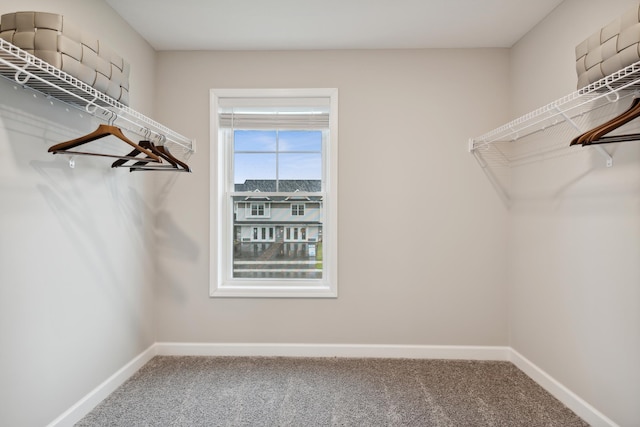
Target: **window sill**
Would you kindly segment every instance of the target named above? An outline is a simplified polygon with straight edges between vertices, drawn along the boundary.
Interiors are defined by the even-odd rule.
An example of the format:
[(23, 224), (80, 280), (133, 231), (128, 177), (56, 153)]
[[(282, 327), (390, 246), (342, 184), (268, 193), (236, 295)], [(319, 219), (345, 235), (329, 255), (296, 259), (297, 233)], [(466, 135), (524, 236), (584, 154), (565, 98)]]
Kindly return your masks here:
[(276, 283), (271, 284), (262, 282), (255, 284), (251, 282), (237, 282), (220, 284), (212, 287), (210, 294), (212, 298), (225, 297), (250, 298), (337, 298), (337, 289), (328, 285), (321, 281), (316, 285), (305, 282), (299, 283), (284, 284), (280, 281), (273, 281)]

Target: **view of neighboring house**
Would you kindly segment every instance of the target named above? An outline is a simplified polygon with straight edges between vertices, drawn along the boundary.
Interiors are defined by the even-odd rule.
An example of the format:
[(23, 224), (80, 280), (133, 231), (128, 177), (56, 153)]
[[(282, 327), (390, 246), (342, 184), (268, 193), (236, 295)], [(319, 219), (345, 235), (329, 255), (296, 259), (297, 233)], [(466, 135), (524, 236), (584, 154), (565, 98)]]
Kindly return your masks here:
[[(322, 249), (322, 228), (323, 220), (322, 197), (310, 195), (321, 191), (321, 180), (247, 180), (242, 184), (235, 184), (235, 192), (246, 192), (250, 195), (234, 196), (234, 239), (233, 276), (237, 278), (286, 278), (321, 279), (323, 274)], [(283, 192), (288, 194), (273, 196), (277, 192)]]
[(286, 196), (276, 197), (259, 195), (263, 193), (284, 192), (288, 193), (303, 192), (321, 192), (321, 180), (247, 180), (242, 184), (236, 184), (235, 188), (236, 192), (250, 192), (256, 194), (249, 196), (234, 197), (234, 239), (235, 243), (258, 242), (318, 242), (322, 240), (322, 201), (320, 196)]

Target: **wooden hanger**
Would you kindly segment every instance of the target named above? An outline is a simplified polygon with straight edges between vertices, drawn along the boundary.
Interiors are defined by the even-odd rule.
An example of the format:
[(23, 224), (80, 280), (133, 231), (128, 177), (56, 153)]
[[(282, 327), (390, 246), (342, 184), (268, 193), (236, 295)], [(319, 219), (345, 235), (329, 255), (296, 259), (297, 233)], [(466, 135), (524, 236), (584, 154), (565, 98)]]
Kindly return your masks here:
[(121, 159), (137, 159), (129, 155), (121, 156), (123, 155), (96, 153), (71, 150), (71, 149), (90, 142), (99, 139), (109, 136), (114, 136), (135, 148), (135, 150), (148, 156), (148, 162), (153, 162), (160, 163), (161, 159), (158, 155), (144, 148), (127, 138), (123, 133), (120, 128), (112, 125), (100, 124), (96, 130), (84, 136), (68, 141), (57, 144), (49, 148), (48, 151), (54, 154), (61, 153), (99, 156), (108, 157), (113, 157)]
[(143, 153), (135, 148), (129, 155), (129, 156), (138, 161), (132, 165), (125, 165), (131, 159), (122, 159), (115, 161), (112, 165), (112, 167), (128, 167), (130, 172), (137, 171), (148, 171), (152, 170), (157, 171), (167, 171), (192, 172), (189, 166), (172, 155), (167, 147), (163, 146), (156, 146), (152, 141), (141, 141), (138, 145), (154, 153), (170, 164), (166, 165), (149, 164), (149, 157), (140, 159), (138, 155)]
[(609, 133), (619, 128), (640, 116), (640, 98), (634, 98), (631, 108), (625, 113), (619, 116), (619, 118), (613, 122), (599, 127), (589, 136), (588, 140), (583, 143), (583, 145), (598, 144), (602, 143), (619, 142), (637, 140), (636, 134), (618, 135), (608, 137), (604, 137)]
[(154, 151), (163, 159), (167, 161), (170, 165), (161, 165), (149, 164), (145, 162), (137, 162), (129, 171), (159, 170), (185, 172), (192, 172), (191, 168), (185, 163), (181, 161), (174, 156), (172, 154), (166, 146), (155, 146), (151, 144), (154, 147)]
[(586, 145), (619, 142), (638, 140), (638, 134), (620, 135), (605, 137), (605, 135), (617, 129), (636, 118), (640, 117), (640, 97), (635, 97), (630, 106), (626, 111), (606, 122), (592, 129), (573, 139), (570, 145)]

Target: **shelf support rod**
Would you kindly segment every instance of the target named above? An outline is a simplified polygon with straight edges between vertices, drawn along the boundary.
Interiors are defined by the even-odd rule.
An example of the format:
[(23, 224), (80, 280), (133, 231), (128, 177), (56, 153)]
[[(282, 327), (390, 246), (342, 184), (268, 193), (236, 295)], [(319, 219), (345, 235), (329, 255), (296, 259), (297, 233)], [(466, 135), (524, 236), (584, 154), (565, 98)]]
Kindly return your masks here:
[(557, 106), (555, 106), (555, 108), (558, 112), (561, 116), (562, 115), (565, 120), (575, 128), (578, 132), (582, 133), (582, 131), (580, 127), (576, 124), (572, 118), (571, 118), (563, 111)]
[(594, 146), (593, 148), (605, 159), (607, 168), (608, 167), (612, 167), (613, 165), (613, 161), (612, 157), (603, 147), (599, 146)]

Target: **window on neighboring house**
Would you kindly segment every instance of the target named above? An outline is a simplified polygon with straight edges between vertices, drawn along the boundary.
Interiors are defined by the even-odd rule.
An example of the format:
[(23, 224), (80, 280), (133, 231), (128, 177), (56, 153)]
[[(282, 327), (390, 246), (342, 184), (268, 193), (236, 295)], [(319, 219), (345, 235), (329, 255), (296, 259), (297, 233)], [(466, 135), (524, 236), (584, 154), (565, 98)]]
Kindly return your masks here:
[(251, 203), (250, 205), (249, 212), (250, 212), (248, 216), (251, 217), (262, 217), (269, 216), (269, 211), (270, 205), (269, 205), (265, 203)]
[[(212, 150), (212, 169), (219, 173), (212, 175), (213, 200), (211, 229), (212, 259), (211, 296), (300, 297), (337, 297), (337, 89), (290, 89), (286, 90), (216, 89), (211, 91), (212, 133), (217, 150)], [(291, 202), (293, 197), (306, 203)], [(297, 217), (293, 226), (291, 216)]]

